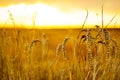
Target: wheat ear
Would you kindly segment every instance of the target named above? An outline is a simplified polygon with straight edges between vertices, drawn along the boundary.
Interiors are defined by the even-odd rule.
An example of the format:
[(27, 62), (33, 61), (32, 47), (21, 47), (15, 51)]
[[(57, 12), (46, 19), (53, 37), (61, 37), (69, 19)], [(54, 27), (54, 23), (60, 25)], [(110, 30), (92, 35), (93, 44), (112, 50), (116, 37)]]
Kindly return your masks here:
[(62, 51), (64, 59), (66, 58), (66, 54), (65, 47), (66, 42), (71, 38), (65, 37), (64, 41), (63, 39), (62, 47)]
[(60, 43), (57, 45), (56, 52), (56, 60), (58, 60), (58, 59), (60, 48), (62, 45), (62, 43)]
[(32, 41), (29, 46), (29, 51), (28, 49), (29, 53), (31, 53), (31, 49), (33, 45), (34, 44), (38, 42), (42, 43), (41, 42), (41, 41), (37, 39), (36, 39)]
[(110, 37), (109, 32), (105, 29), (103, 29), (105, 36), (105, 42), (107, 50), (106, 53), (106, 61), (108, 61), (110, 53)]
[(93, 61), (91, 60), (93, 60), (91, 47), (91, 43), (92, 41), (91, 36), (90, 29), (88, 29), (86, 34), (86, 38), (87, 48), (88, 59), (90, 68), (91, 68), (92, 71), (93, 69)]

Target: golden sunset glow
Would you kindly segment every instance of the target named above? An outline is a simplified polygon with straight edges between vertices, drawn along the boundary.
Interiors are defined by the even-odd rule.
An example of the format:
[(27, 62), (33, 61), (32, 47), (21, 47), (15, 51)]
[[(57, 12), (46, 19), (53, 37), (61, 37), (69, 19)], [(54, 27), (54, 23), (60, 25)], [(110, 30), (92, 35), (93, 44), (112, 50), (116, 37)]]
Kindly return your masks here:
[(0, 80), (85, 80), (120, 80), (120, 36), (120, 0), (0, 0)]
[[(66, 10), (62, 10), (58, 7), (53, 6), (43, 3), (27, 4), (21, 3), (23, 4), (17, 4), (4, 7), (1, 7), (0, 10), (0, 23), (1, 27), (6, 26), (12, 26), (13, 24), (11, 20), (10, 19), (10, 14), (7, 12), (10, 11), (10, 13), (11, 13), (14, 20), (15, 25), (20, 26), (21, 26), (21, 25), (25, 27), (25, 26), (29, 26), (30, 28), (34, 27), (38, 28), (42, 28), (39, 26), (53, 26), (51, 27), (60, 26), (72, 26), (73, 28), (74, 24), (76, 26), (81, 26), (83, 23), (85, 19), (87, 12), (86, 14), (86, 9), (75, 9), (75, 8), (71, 10), (65, 11)], [(92, 10), (91, 9), (90, 11), (88, 7), (88, 16), (86, 23), (86, 25), (92, 26), (95, 25), (101, 25), (101, 8), (96, 10), (98, 11), (97, 12)], [(115, 14), (116, 13), (110, 14), (112, 13), (104, 13), (104, 22), (106, 26), (112, 18)], [(118, 21), (119, 16), (118, 16), (112, 21), (111, 25), (114, 25), (116, 22), (119, 23), (119, 19)]]

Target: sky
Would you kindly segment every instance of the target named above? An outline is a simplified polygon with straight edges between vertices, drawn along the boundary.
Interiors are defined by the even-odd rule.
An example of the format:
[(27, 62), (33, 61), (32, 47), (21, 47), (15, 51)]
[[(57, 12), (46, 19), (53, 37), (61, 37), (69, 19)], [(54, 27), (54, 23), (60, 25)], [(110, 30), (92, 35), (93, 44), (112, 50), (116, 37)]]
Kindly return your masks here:
[(33, 17), (35, 17), (35, 23), (37, 26), (41, 25), (45, 26), (54, 25), (80, 25), (83, 23), (86, 16), (86, 8), (88, 11), (88, 18), (86, 24), (91, 25), (96, 25), (96, 24), (100, 25), (101, 23), (101, 7), (103, 4), (104, 16), (104, 23), (107, 25), (112, 18), (112, 17), (116, 15), (116, 16), (112, 23), (110, 24), (120, 24), (120, 18), (119, 20), (120, 14), (120, 0), (1, 0), (0, 3), (0, 24), (7, 22), (7, 24), (11, 24), (9, 19), (8, 21), (9, 16), (8, 10), (11, 12), (14, 19), (16, 23), (16, 24), (31, 25), (33, 24)]

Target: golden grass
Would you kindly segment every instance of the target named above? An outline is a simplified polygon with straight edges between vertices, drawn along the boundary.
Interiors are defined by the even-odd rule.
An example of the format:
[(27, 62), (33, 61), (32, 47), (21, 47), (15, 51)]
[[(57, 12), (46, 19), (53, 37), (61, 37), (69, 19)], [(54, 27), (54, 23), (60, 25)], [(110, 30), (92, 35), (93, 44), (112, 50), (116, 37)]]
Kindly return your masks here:
[[(78, 28), (74, 30), (64, 29), (53, 30), (51, 29), (41, 30), (35, 29), (37, 30), (27, 29), (16, 29), (16, 31), (13, 29), (6, 29), (2, 28), (4, 29), (0, 29), (0, 76), (0, 80), (92, 80), (119, 80), (120, 78), (119, 73), (120, 75), (120, 46), (119, 42), (120, 40), (118, 36), (119, 36), (119, 29), (108, 29), (106, 30), (110, 32), (110, 37), (108, 40), (107, 34), (103, 35), (103, 40), (101, 40), (101, 35), (97, 36), (97, 39), (95, 39), (96, 35), (100, 33), (95, 29), (91, 29), (90, 33), (86, 30), (82, 31), (79, 36), (79, 39), (77, 39), (77, 35), (79, 32)], [(109, 56), (107, 58), (108, 61), (104, 61), (106, 60), (106, 51)], [(60, 45), (57, 49), (57, 47), (60, 42)], [(56, 52), (60, 52), (57, 55)], [(56, 56), (58, 60), (56, 61)], [(15, 33), (15, 36), (12, 35)], [(109, 43), (109, 46), (105, 46), (108, 45)], [(35, 32), (35, 34), (32, 33)]]

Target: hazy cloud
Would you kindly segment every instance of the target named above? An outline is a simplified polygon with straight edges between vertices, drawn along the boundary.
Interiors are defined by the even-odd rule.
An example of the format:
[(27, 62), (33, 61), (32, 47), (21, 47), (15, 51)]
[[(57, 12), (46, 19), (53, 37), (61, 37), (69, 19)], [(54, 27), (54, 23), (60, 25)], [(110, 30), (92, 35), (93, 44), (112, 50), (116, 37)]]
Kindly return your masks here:
[(27, 4), (42, 3), (53, 6), (57, 7), (64, 11), (69, 11), (77, 9), (85, 9), (87, 8), (89, 10), (95, 10), (93, 11), (101, 10), (102, 3), (104, 6), (104, 8), (106, 12), (111, 12), (120, 13), (119, 9), (120, 11), (120, 0), (1, 0), (0, 2), (0, 6), (6, 6), (14, 4), (18, 4), (23, 3)]

